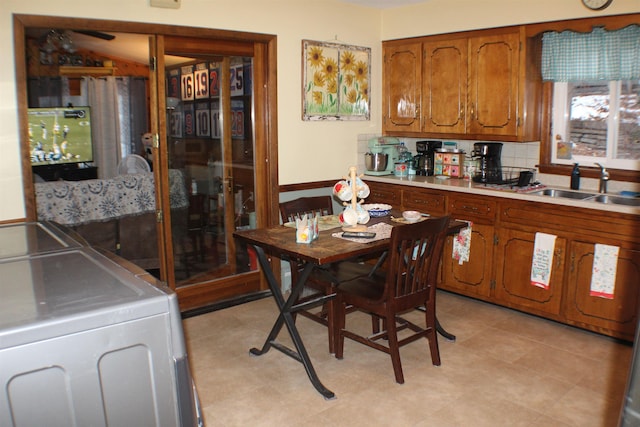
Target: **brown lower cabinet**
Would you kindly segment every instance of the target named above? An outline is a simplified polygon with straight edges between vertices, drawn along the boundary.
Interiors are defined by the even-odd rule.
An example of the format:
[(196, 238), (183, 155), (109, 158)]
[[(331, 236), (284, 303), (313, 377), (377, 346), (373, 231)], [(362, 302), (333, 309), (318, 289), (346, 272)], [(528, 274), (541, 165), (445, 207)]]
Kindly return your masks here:
[(497, 234), (495, 284), (495, 297), (507, 306), (542, 315), (548, 315), (554, 318), (560, 315), (567, 241), (561, 237), (556, 238), (554, 255), (548, 289), (530, 285), (531, 263), (534, 252), (535, 239), (536, 231), (525, 231), (509, 228), (501, 228)]
[[(637, 322), (640, 297), (640, 217), (636, 215), (558, 205), (449, 191), (368, 181), (372, 194), (384, 194), (385, 200), (366, 200), (371, 203), (395, 201), (393, 205), (402, 209), (417, 209), (433, 215), (449, 214), (454, 218), (471, 222), (472, 230), (470, 260), (461, 264), (452, 257), (453, 237), (448, 238), (444, 251), (440, 288), (628, 341), (633, 341)], [(595, 244), (617, 245), (620, 249), (618, 258), (614, 297), (607, 299), (590, 295), (590, 288)], [(530, 284), (531, 262), (534, 250), (535, 237), (538, 232), (556, 235), (552, 271), (548, 290)]]
[[(571, 265), (566, 290), (567, 294), (563, 309), (568, 323), (598, 331), (606, 334), (631, 340), (637, 323), (639, 290), (640, 286), (640, 250), (633, 250), (621, 246), (618, 258), (614, 298), (608, 299), (589, 296), (592, 266), (594, 254), (594, 243), (575, 240), (571, 245)], [(609, 242), (615, 246), (621, 242)]]

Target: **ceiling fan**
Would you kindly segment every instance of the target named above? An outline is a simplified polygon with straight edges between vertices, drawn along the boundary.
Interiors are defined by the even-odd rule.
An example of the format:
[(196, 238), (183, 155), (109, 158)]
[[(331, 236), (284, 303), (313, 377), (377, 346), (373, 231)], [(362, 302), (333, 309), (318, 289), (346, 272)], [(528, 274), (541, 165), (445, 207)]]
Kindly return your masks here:
[(107, 33), (94, 30), (83, 30), (51, 29), (34, 29), (34, 35), (39, 33), (37, 37), (39, 41), (40, 49), (49, 53), (59, 51), (71, 53), (75, 52), (78, 45), (76, 42), (80, 42), (82, 46), (82, 40), (74, 40), (75, 38), (71, 34), (78, 34), (106, 41), (113, 41), (117, 36)]
[(108, 41), (114, 40), (116, 36), (114, 35), (98, 31), (90, 30), (72, 30), (73, 32), (97, 38)]

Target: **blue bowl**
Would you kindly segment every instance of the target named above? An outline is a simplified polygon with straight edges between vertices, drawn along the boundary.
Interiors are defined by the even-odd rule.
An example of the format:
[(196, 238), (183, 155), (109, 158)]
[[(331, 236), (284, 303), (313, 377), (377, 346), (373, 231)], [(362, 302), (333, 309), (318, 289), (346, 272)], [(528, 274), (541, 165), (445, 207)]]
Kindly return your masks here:
[(368, 211), (370, 217), (383, 217), (389, 215), (393, 206), (386, 204), (363, 204), (362, 207)]

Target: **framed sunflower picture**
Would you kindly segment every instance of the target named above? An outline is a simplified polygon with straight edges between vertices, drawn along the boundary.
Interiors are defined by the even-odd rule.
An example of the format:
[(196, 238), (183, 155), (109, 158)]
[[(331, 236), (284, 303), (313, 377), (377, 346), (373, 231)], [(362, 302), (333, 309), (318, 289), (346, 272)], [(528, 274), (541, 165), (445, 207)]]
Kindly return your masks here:
[(302, 71), (303, 75), (302, 102), (302, 119), (306, 121), (323, 120), (370, 120), (370, 98), (369, 94), (371, 49), (366, 47), (361, 47), (336, 43), (302, 40)]

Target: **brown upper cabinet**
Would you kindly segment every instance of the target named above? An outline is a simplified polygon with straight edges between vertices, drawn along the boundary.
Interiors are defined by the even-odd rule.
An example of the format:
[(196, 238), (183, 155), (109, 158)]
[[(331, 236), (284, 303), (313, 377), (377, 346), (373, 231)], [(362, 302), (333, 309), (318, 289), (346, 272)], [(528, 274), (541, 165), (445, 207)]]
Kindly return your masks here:
[(383, 132), (388, 135), (512, 141), (534, 141), (540, 139), (540, 104), (542, 89), (539, 67), (539, 38), (527, 38), (523, 27), (508, 27), (497, 29), (432, 36), (383, 42), (384, 61), (383, 72)]

